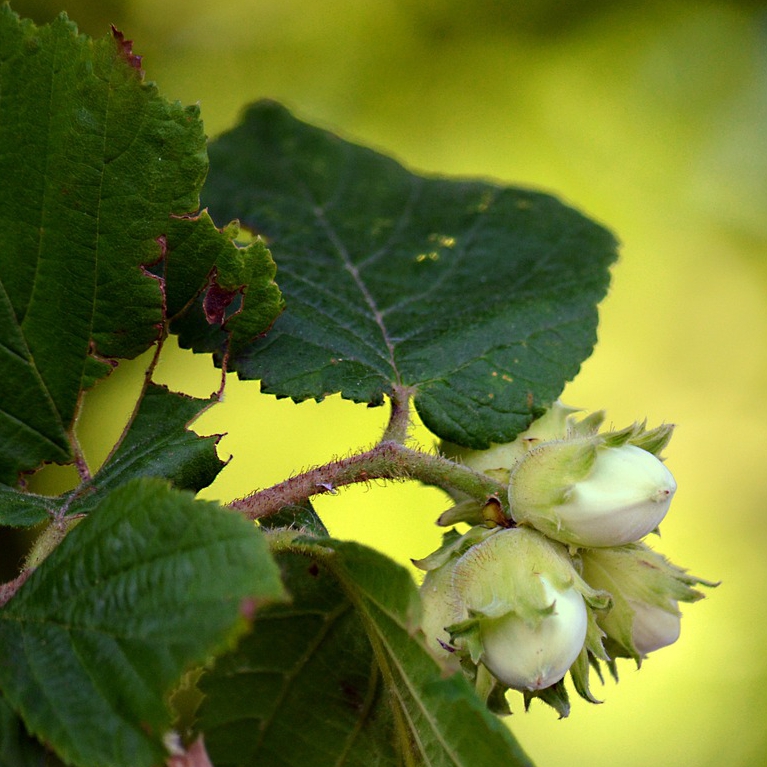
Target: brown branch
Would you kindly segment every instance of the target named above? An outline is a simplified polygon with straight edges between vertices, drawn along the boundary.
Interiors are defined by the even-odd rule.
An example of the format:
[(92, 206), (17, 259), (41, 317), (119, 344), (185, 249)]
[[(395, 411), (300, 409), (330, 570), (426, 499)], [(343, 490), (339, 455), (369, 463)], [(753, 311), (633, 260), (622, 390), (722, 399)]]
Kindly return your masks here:
[(33, 567), (22, 571), (14, 580), (0, 584), (0, 607), (4, 606), (16, 593), (34, 571)]
[(297, 504), (315, 495), (334, 491), (343, 486), (378, 479), (405, 480), (415, 479), (427, 484), (447, 490), (457, 490), (483, 501), (495, 498), (507, 509), (506, 486), (489, 477), (442, 457), (410, 449), (395, 441), (383, 441), (368, 451), (335, 461), (290, 478), (276, 485), (230, 503), (229, 508), (243, 512), (249, 519), (258, 519), (278, 512), (284, 507)]

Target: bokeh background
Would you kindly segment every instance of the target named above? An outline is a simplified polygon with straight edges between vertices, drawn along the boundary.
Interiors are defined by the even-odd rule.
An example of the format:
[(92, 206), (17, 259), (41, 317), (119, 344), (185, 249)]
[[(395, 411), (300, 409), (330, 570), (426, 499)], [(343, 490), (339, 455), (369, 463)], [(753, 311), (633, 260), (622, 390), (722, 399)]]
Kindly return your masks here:
[[(723, 581), (703, 602), (686, 607), (680, 642), (650, 657), (639, 672), (626, 662), (619, 686), (607, 679), (599, 707), (575, 700), (570, 718), (558, 721), (553, 711), (535, 703), (526, 715), (515, 698), (510, 726), (540, 767), (600, 765), (687, 767), (756, 765), (767, 755), (767, 611), (766, 496), (767, 272), (767, 2), (686, 0), (617, 3), (604, 0), (216, 0), (14, 0), (12, 8), (43, 23), (65, 8), (85, 32), (101, 36), (112, 22), (134, 41), (148, 75), (168, 98), (200, 103), (210, 137), (234, 125), (243, 106), (262, 96), (280, 100), (308, 119), (395, 156), (416, 171), (486, 177), (554, 192), (614, 230), (624, 244), (609, 297), (603, 304), (598, 347), (563, 397), (569, 404), (608, 411), (608, 421), (620, 427), (637, 419), (680, 424), (666, 454), (680, 487), (656, 548), (700, 577)], [(228, 380), (225, 399), (194, 425), (200, 433), (228, 432), (220, 444), (223, 457), (235, 456), (205, 496), (226, 501), (376, 440), (387, 417), (384, 408), (368, 409), (335, 399), (297, 405), (258, 394), (258, 384)], [(435, 549), (441, 535), (433, 521), (447, 503), (442, 493), (410, 485), (357, 488), (317, 502), (334, 535), (359, 539), (406, 563)], [(90, 458), (96, 464), (120, 429), (102, 415), (126, 413), (143, 367), (141, 360), (123, 366), (88, 397), (80, 431)], [(193, 394), (206, 395), (218, 387), (218, 373), (208, 361), (170, 347), (158, 372), (161, 380)], [(39, 480), (53, 488), (69, 475), (52, 471)], [(422, 429), (416, 436), (428, 448), (434, 440)]]

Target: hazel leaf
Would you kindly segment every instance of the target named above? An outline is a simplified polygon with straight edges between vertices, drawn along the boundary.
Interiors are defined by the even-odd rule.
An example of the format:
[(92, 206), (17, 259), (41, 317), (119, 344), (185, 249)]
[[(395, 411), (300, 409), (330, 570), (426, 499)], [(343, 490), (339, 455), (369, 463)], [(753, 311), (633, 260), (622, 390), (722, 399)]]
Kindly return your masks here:
[(442, 438), (474, 449), (510, 441), (554, 400), (590, 354), (596, 341), (597, 305), (607, 291), (610, 265), (616, 257), (616, 242), (608, 231), (550, 195), (484, 181), (424, 177), (410, 172), (394, 160), (298, 120), (280, 105), (261, 101), (248, 109), (241, 123), (210, 146), (211, 170), (202, 195), (215, 217), (236, 218), (266, 240), (275, 255), (287, 308), (267, 336), (249, 345), (230, 362), (243, 378), (261, 379), (263, 391), (297, 400), (322, 398), (337, 391), (350, 400), (378, 405), (398, 387), (415, 391), (414, 403), (425, 425)]
[[(218, 767), (250, 767), (267, 763), (276, 767), (303, 764), (319, 767), (385, 767), (405, 764), (438, 767), (528, 767), (530, 762), (505, 725), (488, 711), (458, 669), (448, 670), (430, 654), (419, 631), (419, 597), (409, 572), (376, 551), (352, 542), (306, 537), (296, 539), (277, 555), (293, 603), (269, 606), (257, 616), (253, 633), (232, 653), (222, 657), (200, 683), (206, 698), (200, 710), (200, 722), (212, 758)], [(321, 694), (322, 706), (315, 705)]]
[(0, 8), (0, 376), (0, 482), (14, 486), (20, 472), (31, 470), (46, 461), (64, 463), (72, 461), (71, 429), (83, 391), (108, 374), (116, 360), (135, 357), (158, 341), (168, 308), (183, 314), (197, 298), (221, 287), (239, 299), (228, 329), (239, 344), (265, 331), (281, 308), (271, 257), (262, 245), (240, 249), (233, 244), (233, 229), (217, 230), (207, 214), (199, 212), (199, 193), (208, 168), (206, 141), (198, 108), (164, 100), (153, 83), (145, 81), (140, 58), (119, 31), (95, 41), (80, 33), (64, 14), (44, 27), (19, 18), (5, 3)]
[(162, 386), (149, 383), (142, 397), (139, 407), (122, 440), (90, 482), (83, 483), (72, 491), (60, 496), (45, 496), (0, 484), (0, 525), (28, 527), (50, 519), (55, 515), (76, 515), (88, 513), (99, 504), (107, 493), (137, 478), (148, 477), (167, 479), (178, 489), (198, 491), (210, 484), (225, 464), (217, 455), (218, 435), (199, 437), (188, 425), (216, 400), (195, 398), (170, 391)]
[(200, 502), (158, 480), (139, 479), (108, 494), (94, 511), (71, 531), (0, 612), (0, 688), (12, 709), (20, 713), (29, 732), (48, 744), (68, 763), (98, 767), (151, 767), (165, 759), (164, 737), (172, 723), (165, 696), (187, 668), (229, 648), (247, 629), (256, 605), (285, 598), (281, 580), (261, 535), (252, 524), (210, 502)]

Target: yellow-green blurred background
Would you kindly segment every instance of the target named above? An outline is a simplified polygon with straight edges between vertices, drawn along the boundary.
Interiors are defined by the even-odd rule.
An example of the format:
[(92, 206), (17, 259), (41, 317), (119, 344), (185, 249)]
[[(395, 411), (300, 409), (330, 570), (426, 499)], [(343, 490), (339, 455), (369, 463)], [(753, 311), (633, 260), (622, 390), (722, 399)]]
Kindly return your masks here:
[[(515, 698), (511, 728), (540, 767), (603, 765), (685, 767), (759, 765), (767, 752), (767, 558), (765, 541), (767, 318), (767, 2), (661, 0), (657, 2), (445, 0), (16, 0), (11, 7), (42, 22), (64, 8), (88, 33), (101, 36), (112, 22), (134, 41), (148, 75), (169, 98), (200, 103), (209, 136), (233, 126), (243, 105), (263, 96), (282, 100), (304, 117), (390, 153), (418, 171), (488, 177), (550, 190), (612, 228), (624, 243), (609, 297), (602, 306), (599, 345), (563, 398), (587, 409), (607, 408), (609, 421), (620, 427), (636, 419), (680, 424), (666, 454), (680, 487), (656, 548), (694, 573), (723, 583), (703, 602), (686, 607), (680, 642), (648, 658), (639, 674), (625, 662), (620, 685), (597, 686), (601, 707), (575, 701), (570, 719), (558, 721), (553, 711), (535, 703), (527, 715)], [(195, 427), (202, 433), (227, 432), (220, 451), (234, 458), (205, 496), (225, 501), (378, 439), (387, 413), (337, 400), (297, 405), (259, 395), (257, 384), (228, 380), (225, 402), (205, 414)], [(400, 485), (357, 489), (317, 501), (334, 535), (361, 539), (405, 563), (436, 548), (440, 536), (432, 521), (447, 504), (440, 492)], [(89, 398), (81, 430), (92, 460), (103, 454), (116, 429), (107, 418), (124, 410), (141, 365), (121, 369)], [(158, 377), (196, 395), (215, 390), (219, 377), (208, 361), (170, 350)], [(417, 436), (428, 447), (432, 438), (423, 430)]]

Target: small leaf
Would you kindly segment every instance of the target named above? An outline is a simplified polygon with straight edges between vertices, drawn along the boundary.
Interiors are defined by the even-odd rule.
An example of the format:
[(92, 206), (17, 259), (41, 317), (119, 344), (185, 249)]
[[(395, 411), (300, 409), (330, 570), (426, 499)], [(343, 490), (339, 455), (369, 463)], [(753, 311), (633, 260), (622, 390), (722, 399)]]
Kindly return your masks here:
[(415, 404), (425, 424), (441, 438), (476, 449), (511, 440), (560, 394), (565, 382), (573, 378), (596, 342), (597, 304), (606, 293), (617, 244), (610, 233), (549, 195), (484, 182), (421, 177), (411, 173), (392, 160), (299, 121), (274, 103), (262, 102), (251, 107), (240, 126), (218, 138), (210, 147), (211, 171), (202, 194), (216, 217), (238, 218), (265, 238), (276, 255), (287, 308), (267, 337), (254, 343), (232, 362), (242, 377), (261, 379), (263, 391), (300, 400), (338, 392), (352, 400), (378, 405), (397, 386), (416, 387)]
[(155, 479), (130, 483), (107, 496), (89, 517), (71, 531), (0, 613), (0, 687), (11, 706), (21, 714), (30, 732), (51, 745), (64, 760), (85, 767), (149, 767), (164, 759), (163, 736), (171, 725), (164, 695), (187, 667), (229, 647), (246, 629), (254, 606), (284, 597), (280, 578), (263, 540), (253, 525), (209, 502), (199, 502)]
[(138, 477), (155, 477), (169, 480), (176, 488), (197, 491), (210, 484), (225, 464), (217, 457), (216, 446), (219, 436), (200, 437), (188, 428), (188, 424), (215, 402), (215, 398), (204, 400), (169, 391), (166, 387), (149, 383), (141, 400), (139, 408), (123, 440), (91, 481), (60, 497), (41, 496), (0, 484), (0, 524), (14, 526), (30, 526), (49, 519), (64, 509), (69, 515), (86, 513), (98, 505), (107, 493)]
[(170, 391), (164, 386), (150, 384), (146, 389), (136, 415), (125, 437), (94, 478), (93, 484), (98, 491), (111, 489), (137, 477), (155, 477), (168, 479), (176, 488), (198, 491), (210, 484), (226, 464), (217, 457), (216, 446), (220, 435), (201, 437), (188, 428), (189, 424), (216, 401), (215, 397), (201, 399)]
[(260, 528), (271, 529), (283, 527), (293, 529), (317, 537), (328, 537), (328, 532), (310, 501), (306, 500), (302, 503), (285, 507), (275, 514), (270, 515), (259, 520)]
[(200, 710), (200, 726), (205, 732), (209, 751), (217, 767), (247, 767), (269, 763), (270, 767), (310, 764), (314, 767), (359, 767), (409, 764), (436, 767), (507, 767), (530, 764), (503, 723), (488, 712), (460, 673), (449, 676), (426, 649), (417, 632), (419, 602), (416, 588), (406, 570), (379, 554), (358, 544), (304, 538), (278, 557), (294, 602), (289, 606), (275, 605), (259, 613), (255, 630), (232, 654), (219, 658), (213, 671), (200, 682), (207, 697)]
[(50, 519), (54, 514), (60, 510), (66, 501), (64, 497), (57, 497), (45, 496), (16, 489), (6, 485), (0, 484), (0, 525), (18, 527), (30, 527)]

